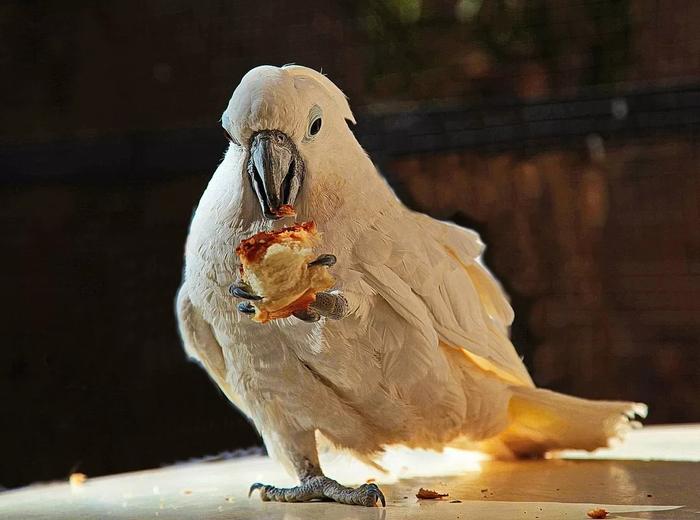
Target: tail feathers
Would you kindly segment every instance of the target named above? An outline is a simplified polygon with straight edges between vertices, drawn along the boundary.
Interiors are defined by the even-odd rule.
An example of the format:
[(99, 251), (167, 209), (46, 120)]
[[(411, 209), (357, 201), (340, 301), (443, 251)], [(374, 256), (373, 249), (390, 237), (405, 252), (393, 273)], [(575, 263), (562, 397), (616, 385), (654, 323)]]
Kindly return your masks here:
[(611, 441), (622, 439), (630, 429), (641, 427), (635, 416), (646, 417), (647, 409), (645, 404), (619, 401), (593, 401), (565, 395), (542, 389), (511, 386), (513, 396), (509, 404), (510, 426), (498, 436), (483, 443), (481, 449), (500, 458), (512, 458), (539, 457), (549, 452), (567, 449), (577, 449), (590, 451), (610, 445)]

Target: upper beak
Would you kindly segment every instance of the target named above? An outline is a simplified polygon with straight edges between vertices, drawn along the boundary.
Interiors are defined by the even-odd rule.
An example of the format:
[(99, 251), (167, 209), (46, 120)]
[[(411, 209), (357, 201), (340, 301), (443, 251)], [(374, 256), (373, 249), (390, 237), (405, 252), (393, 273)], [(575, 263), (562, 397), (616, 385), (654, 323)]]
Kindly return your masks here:
[(258, 197), (264, 216), (269, 219), (274, 220), (280, 218), (274, 213), (279, 212), (281, 204), (293, 205), (300, 189), (303, 180), (304, 166), (295, 144), (285, 133), (275, 130), (266, 130), (255, 133), (251, 140), (248, 170), (251, 180), (252, 186)]

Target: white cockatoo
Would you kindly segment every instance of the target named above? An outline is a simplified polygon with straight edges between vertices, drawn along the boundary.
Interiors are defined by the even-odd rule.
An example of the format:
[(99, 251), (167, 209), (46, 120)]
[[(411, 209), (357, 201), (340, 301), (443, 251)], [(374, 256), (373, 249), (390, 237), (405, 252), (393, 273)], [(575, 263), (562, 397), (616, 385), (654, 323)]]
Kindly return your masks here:
[[(244, 76), (223, 114), (222, 125), (231, 143), (201, 199), (193, 219), (186, 247), (186, 268), (177, 303), (180, 330), (187, 354), (200, 362), (231, 401), (250, 418), (262, 436), (269, 453), (299, 479), (299, 486), (284, 489), (256, 483), (250, 490), (259, 489), (263, 500), (298, 501), (325, 498), (345, 503), (373, 506), (386, 500), (375, 483), (350, 489), (323, 475), (318, 459), (317, 441), (320, 437), (368, 462), (388, 445), (433, 449), (472, 443), (497, 456), (531, 457), (562, 449), (595, 450), (636, 424), (634, 415), (645, 415), (646, 407), (640, 403), (584, 400), (537, 388), (507, 335), (514, 315), (503, 289), (478, 260), (484, 247), (476, 233), (409, 210), (399, 201), (352, 134), (348, 125), (355, 122), (345, 96), (327, 77), (307, 67), (257, 67)], [(320, 295), (309, 311), (264, 324), (250, 320), (250, 288), (238, 282), (239, 260), (234, 250), (241, 241), (258, 232), (279, 229), (294, 221), (274, 215), (282, 203), (295, 206), (298, 222), (313, 220), (323, 235), (324, 254), (318, 261), (332, 266), (336, 287)]]

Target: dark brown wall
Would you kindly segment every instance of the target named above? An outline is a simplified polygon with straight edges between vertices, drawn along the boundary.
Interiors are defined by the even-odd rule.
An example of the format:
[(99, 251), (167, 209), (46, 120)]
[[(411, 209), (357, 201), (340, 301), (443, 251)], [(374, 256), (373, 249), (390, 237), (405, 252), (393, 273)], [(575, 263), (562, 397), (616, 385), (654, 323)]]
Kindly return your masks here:
[(0, 112), (0, 144), (91, 137), (113, 132), (198, 127), (214, 124), (242, 75), (255, 65), (295, 62), (323, 70), (349, 95), (354, 107), (380, 102), (412, 101), (470, 103), (496, 96), (516, 96), (529, 99), (575, 93), (596, 86), (685, 83), (700, 78), (700, 4), (692, 0), (616, 0), (611, 2), (571, 0), (484, 1), (478, 13), (458, 23), (459, 0), (405, 0), (404, 4), (422, 4), (421, 16), (414, 21), (403, 20), (386, 0), (289, 0), (231, 1), (209, 0), (88, 1), (6, 0), (0, 8)]

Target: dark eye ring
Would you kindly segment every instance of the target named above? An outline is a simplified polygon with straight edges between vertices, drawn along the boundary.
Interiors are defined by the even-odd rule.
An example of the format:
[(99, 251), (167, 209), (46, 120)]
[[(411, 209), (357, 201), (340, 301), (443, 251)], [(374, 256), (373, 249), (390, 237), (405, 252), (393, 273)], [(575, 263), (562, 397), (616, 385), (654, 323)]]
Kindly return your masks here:
[(225, 137), (228, 141), (236, 145), (240, 145), (239, 144), (228, 132), (224, 127), (223, 130), (222, 128)]
[(320, 118), (315, 119), (312, 123), (309, 130), (309, 134), (310, 136), (314, 136), (318, 134), (321, 128), (322, 124), (322, 118), (318, 117)]

